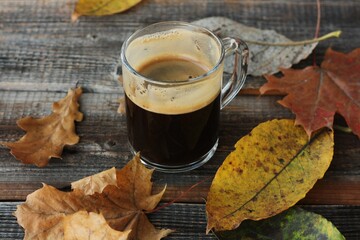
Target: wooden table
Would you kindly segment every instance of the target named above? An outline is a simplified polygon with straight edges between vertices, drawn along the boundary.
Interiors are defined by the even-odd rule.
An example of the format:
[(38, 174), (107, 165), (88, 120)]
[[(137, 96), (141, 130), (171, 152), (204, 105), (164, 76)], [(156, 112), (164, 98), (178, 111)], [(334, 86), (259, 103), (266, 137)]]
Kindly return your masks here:
[[(84, 93), (80, 99), (81, 110), (84, 114), (84, 120), (76, 126), (81, 139), (79, 143), (64, 150), (62, 159), (52, 159), (49, 165), (43, 168), (22, 164), (10, 155), (7, 148), (0, 146), (0, 239), (23, 239), (23, 231), (12, 214), (18, 204), (22, 203), (28, 194), (41, 187), (43, 182), (62, 189), (68, 188), (70, 182), (115, 166), (121, 169), (131, 157), (127, 142), (125, 117), (117, 113), (118, 99), (124, 94), (116, 79), (120, 50), (123, 40), (138, 28), (156, 22), (167, 20), (191, 21), (210, 16), (224, 16), (253, 27), (275, 30), (295, 40), (308, 39), (314, 36), (316, 21), (316, 0), (310, 0), (248, 0), (244, 1), (226, 0), (191, 1), (187, 0), (146, 0), (125, 13), (103, 17), (81, 17), (78, 23), (70, 23), (71, 5), (68, 0), (0, 0), (0, 141), (15, 141), (24, 134), (17, 126), (16, 119), (30, 115), (39, 117), (50, 113), (52, 102), (64, 97), (68, 89), (75, 86), (77, 81), (83, 87)], [(257, 89), (266, 81), (262, 78), (249, 77), (241, 93), (222, 111), (219, 148), (212, 160), (197, 170), (181, 174), (155, 173), (153, 179), (155, 183), (155, 191), (161, 188), (165, 182), (168, 186), (163, 201), (170, 201), (194, 184), (214, 174), (221, 163), (232, 150), (236, 141), (261, 122), (276, 118), (295, 118), (292, 113), (275, 102), (283, 97), (275, 94), (258, 97)], [(348, 239), (360, 239), (360, 140), (354, 135), (335, 130), (335, 155), (330, 167), (323, 179), (317, 182), (315, 186), (299, 204), (305, 208), (320, 214), (332, 221)], [(211, 183), (210, 179), (185, 195), (179, 202), (149, 216), (156, 227), (176, 229), (167, 239), (216, 239), (213, 235), (205, 235), (206, 222), (204, 201)], [(339, 51), (347, 52), (360, 46), (360, 0), (339, 1), (335, 0), (322, 0), (321, 34), (339, 29), (343, 31), (341, 38), (320, 43), (316, 50), (316, 60), (320, 63), (326, 48), (330, 46)], [(302, 67), (313, 63), (310, 57), (296, 66)], [(336, 124), (343, 124), (342, 117), (336, 117)]]

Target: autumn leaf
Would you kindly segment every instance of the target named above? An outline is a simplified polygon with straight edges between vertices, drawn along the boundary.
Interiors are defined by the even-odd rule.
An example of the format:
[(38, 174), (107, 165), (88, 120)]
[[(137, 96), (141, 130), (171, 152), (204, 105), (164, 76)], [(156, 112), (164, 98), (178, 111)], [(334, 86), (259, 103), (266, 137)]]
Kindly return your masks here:
[[(155, 208), (161, 199), (165, 189), (159, 193), (154, 195), (151, 194), (152, 187), (151, 178), (153, 170), (148, 169), (142, 165), (137, 154), (123, 169), (116, 171), (116, 186), (112, 185), (106, 186), (101, 193), (95, 193), (91, 195), (86, 194), (83, 187), (77, 188), (70, 192), (64, 192), (60, 191), (55, 188), (45, 184), (42, 188), (29, 195), (24, 204), (18, 206), (15, 215), (19, 223), (25, 230), (25, 239), (43, 238), (56, 239), (64, 234), (64, 222), (67, 216), (82, 211), (91, 212), (101, 214), (112, 229), (119, 231), (126, 231), (130, 230), (129, 239), (144, 239), (149, 240), (156, 239), (160, 239), (168, 235), (173, 230), (165, 229), (156, 229), (149, 221), (146, 214)], [(109, 178), (99, 178), (104, 182), (99, 185), (105, 185)]]
[(261, 94), (271, 90), (277, 90), (288, 94), (285, 98), (279, 101), (280, 104), (292, 110), (296, 115), (296, 124), (302, 125), (309, 136), (315, 131), (323, 127), (327, 127), (332, 129), (335, 111), (344, 117), (348, 125), (357, 136), (360, 137), (360, 47), (347, 54), (335, 51), (329, 48), (326, 52), (325, 57), (320, 67), (316, 66), (310, 66), (300, 70), (290, 69), (282, 69), (283, 77), (270, 76), (266, 76), (268, 83), (264, 84), (260, 89)]
[(298, 208), (292, 208), (273, 217), (264, 220), (256, 221), (246, 220), (236, 230), (220, 232), (215, 233), (220, 240), (254, 240), (277, 239), (289, 239), (293, 240), (312, 239), (331, 239), (344, 240), (345, 238), (332, 223), (320, 215)]
[(79, 17), (84, 15), (91, 16), (98, 16), (109, 15), (122, 12), (132, 7), (142, 1), (140, 0), (78, 0), (77, 4), (76, 4), (74, 13), (72, 15), (72, 21), (76, 21)]
[(126, 114), (125, 99), (125, 97), (121, 97), (118, 101), (119, 101), (119, 105), (117, 111), (117, 113), (122, 114), (120, 115)]
[[(326, 39), (330, 37), (339, 37), (340, 32), (334, 32), (328, 35), (314, 41), (314, 40), (295, 42), (280, 34), (272, 30), (264, 30), (250, 27), (224, 17), (209, 17), (193, 22), (194, 24), (205, 27), (213, 31), (221, 37), (238, 37), (247, 43), (250, 53), (248, 68), (248, 75), (261, 76), (265, 74), (272, 74), (278, 72), (280, 68), (289, 68), (294, 64), (307, 57), (317, 45), (318, 41)], [(227, 64), (225, 71), (232, 73), (233, 65)]]
[(100, 214), (95, 213), (91, 212), (89, 213), (85, 211), (80, 211), (73, 214), (68, 215), (64, 217), (64, 235), (63, 239), (70, 240), (96, 240), (100, 239), (113, 240), (127, 240), (129, 234), (131, 230), (124, 232), (117, 231), (109, 227), (104, 217)]
[(320, 131), (309, 140), (303, 128), (295, 125), (293, 120), (282, 119), (269, 121), (258, 125), (250, 133), (239, 140), (235, 145), (236, 149), (229, 154), (216, 173), (208, 194), (206, 208), (208, 221), (207, 232), (214, 228), (217, 231), (236, 229), (245, 219), (259, 220), (273, 216), (287, 209), (304, 197), (306, 193), (310, 190), (318, 179), (322, 178), (330, 164), (333, 154), (333, 133), (325, 128)]
[(81, 88), (79, 87), (75, 89), (69, 89), (67, 96), (59, 101), (52, 104), (53, 112), (49, 115), (42, 118), (36, 119), (32, 117), (26, 117), (17, 121), (18, 126), (27, 132), (21, 139), (16, 142), (1, 142), (1, 144), (10, 148), (13, 156), (24, 163), (29, 164), (34, 164), (40, 167), (43, 167), (47, 165), (51, 157), (60, 158), (65, 145), (73, 145), (79, 142), (79, 137), (75, 132), (75, 125), (74, 121), (82, 121), (83, 117), (82, 113), (78, 111), (79, 106), (78, 99), (82, 92)]
[[(125, 98), (123, 95), (120, 99), (119, 97), (118, 103), (119, 101), (119, 105), (117, 111), (120, 115), (126, 114), (125, 99)], [(122, 75), (119, 75), (117, 79), (119, 84), (120, 84), (121, 87), (123, 87), (123, 79)]]
[(116, 174), (116, 170), (113, 166), (113, 168), (91, 176), (89, 176), (75, 182), (71, 183), (71, 188), (74, 189), (79, 189), (83, 191), (86, 195), (91, 195), (97, 192), (97, 193), (101, 193), (106, 186), (111, 185), (116, 185), (117, 183)]

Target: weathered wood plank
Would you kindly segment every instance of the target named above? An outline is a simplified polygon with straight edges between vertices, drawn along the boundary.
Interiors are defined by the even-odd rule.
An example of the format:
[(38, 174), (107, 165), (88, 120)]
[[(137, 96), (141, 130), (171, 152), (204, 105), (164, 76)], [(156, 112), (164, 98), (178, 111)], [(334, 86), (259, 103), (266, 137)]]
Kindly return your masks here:
[[(26, 195), (39, 188), (43, 182), (53, 185), (60, 188), (68, 186), (70, 182), (115, 166), (121, 168), (132, 157), (127, 144), (127, 136), (125, 118), (117, 113), (118, 99), (121, 94), (110, 94), (84, 93), (80, 99), (80, 109), (84, 114), (84, 121), (77, 124), (77, 131), (81, 138), (79, 144), (67, 147), (64, 152), (63, 159), (52, 159), (47, 167), (41, 168), (22, 164), (11, 156), (5, 147), (0, 147), (0, 199), (4, 200), (9, 199), (25, 200)], [(158, 189), (164, 184), (168, 184), (168, 189), (165, 195), (165, 200), (171, 200), (197, 182), (209, 177), (208, 181), (186, 195), (181, 201), (188, 202), (202, 202), (206, 197), (211, 181), (211, 177), (230, 151), (237, 140), (249, 132), (254, 127), (261, 122), (275, 118), (293, 118), (292, 114), (286, 109), (277, 104), (278, 96), (265, 96), (261, 97), (245, 95), (239, 95), (222, 111), (219, 147), (214, 157), (209, 163), (197, 170), (188, 173), (178, 174), (175, 179), (171, 174), (155, 173), (154, 180)], [(356, 161), (360, 153), (360, 143), (354, 135), (335, 131), (335, 154), (334, 159), (324, 179), (318, 183), (302, 202), (308, 204), (314, 203), (325, 204), (360, 204), (360, 162)], [(16, 119), (29, 115), (41, 116), (50, 113), (51, 103), (63, 97), (66, 93), (46, 92), (4, 92), (0, 97), (0, 107), (5, 110), (0, 113), (0, 141), (15, 141), (23, 135), (23, 131), (16, 126)]]
[[(0, 89), (35, 91), (39, 90), (58, 91), (64, 91), (78, 81), (90, 92), (119, 92), (119, 88), (116, 82), (120, 50), (123, 40), (137, 28), (155, 22), (167, 20), (176, 20), (191, 21), (210, 16), (225, 16), (248, 25), (265, 29), (273, 29), (293, 39), (304, 39), (313, 37), (316, 23), (316, 1), (311, 0), (301, 1), (248, 1), (223, 1), (219, 0), (199, 1), (145, 1), (125, 13), (102, 17), (82, 17), (78, 23), (70, 23), (71, 8), (68, 4), (68, 0), (31, 1), (25, 0), (14, 1), (10, 0), (2, 0), (0, 4)], [(358, 16), (360, 5), (356, 0), (338, 2), (330, 1), (322, 1), (322, 16), (321, 33), (342, 29), (343, 33), (341, 39), (331, 40), (320, 44), (316, 51), (317, 59), (321, 60), (325, 49), (331, 45), (337, 50), (348, 51), (360, 46), (360, 31), (356, 31), (360, 23)], [(249, 78), (245, 88), (258, 88), (265, 81), (261, 78)], [(312, 63), (312, 57), (298, 65), (303, 66)]]
[[(165, 239), (217, 239), (211, 232), (208, 236), (205, 233), (206, 224), (205, 207), (203, 204), (184, 204), (176, 203), (155, 213), (149, 215), (150, 221), (158, 228), (168, 228), (176, 230), (175, 232)], [(342, 206), (300, 206), (305, 209), (319, 214), (331, 221), (348, 240), (360, 238), (360, 207)], [(23, 229), (17, 224), (16, 219), (12, 214), (16, 209), (16, 205), (23, 203), (21, 202), (0, 202), (0, 239), (10, 239), (14, 240), (23, 238)]]

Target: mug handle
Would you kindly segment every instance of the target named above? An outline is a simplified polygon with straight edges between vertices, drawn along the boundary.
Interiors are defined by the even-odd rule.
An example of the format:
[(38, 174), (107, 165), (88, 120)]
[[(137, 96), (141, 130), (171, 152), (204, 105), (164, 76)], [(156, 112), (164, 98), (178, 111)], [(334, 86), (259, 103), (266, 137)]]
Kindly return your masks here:
[(223, 109), (238, 93), (244, 84), (246, 78), (248, 65), (249, 50), (247, 44), (243, 41), (237, 38), (232, 38), (229, 37), (221, 39), (224, 45), (225, 51), (225, 59), (233, 55), (234, 59), (234, 65), (232, 74), (230, 78), (222, 88), (221, 93), (222, 100), (221, 103), (221, 109)]

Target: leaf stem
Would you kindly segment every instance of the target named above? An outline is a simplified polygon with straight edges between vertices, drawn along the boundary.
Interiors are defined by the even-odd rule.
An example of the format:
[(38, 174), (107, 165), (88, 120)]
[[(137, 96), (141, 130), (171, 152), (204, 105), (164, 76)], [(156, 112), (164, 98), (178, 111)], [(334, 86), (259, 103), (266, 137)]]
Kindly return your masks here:
[(307, 40), (299, 41), (281, 42), (274, 42), (276, 43), (258, 41), (246, 40), (244, 40), (245, 42), (258, 45), (275, 46), (285, 46), (283, 47), (289, 46), (293, 46), (310, 44), (319, 42), (333, 37), (339, 37), (341, 33), (341, 32), (339, 29), (338, 31), (334, 31), (327, 34), (321, 37)]
[(320, 0), (317, 0), (317, 22), (316, 27), (315, 34), (314, 38), (318, 38), (320, 29), (321, 15), (321, 5)]
[[(321, 5), (320, 0), (315, 1), (317, 2), (317, 21), (315, 33), (314, 38), (318, 38), (319, 33), (320, 29), (321, 12)], [(316, 49), (314, 49), (312, 56), (313, 54), (313, 66), (316, 66), (316, 52), (315, 54)]]

